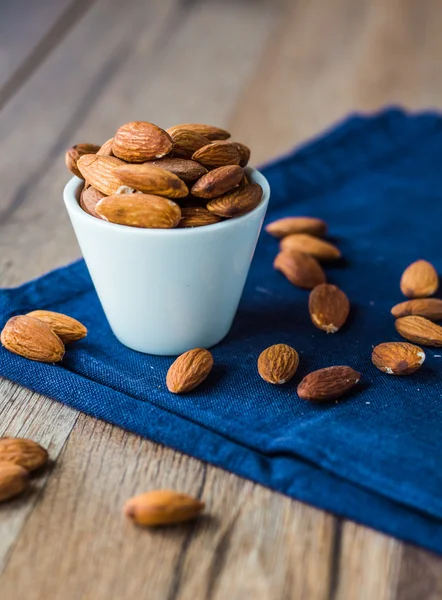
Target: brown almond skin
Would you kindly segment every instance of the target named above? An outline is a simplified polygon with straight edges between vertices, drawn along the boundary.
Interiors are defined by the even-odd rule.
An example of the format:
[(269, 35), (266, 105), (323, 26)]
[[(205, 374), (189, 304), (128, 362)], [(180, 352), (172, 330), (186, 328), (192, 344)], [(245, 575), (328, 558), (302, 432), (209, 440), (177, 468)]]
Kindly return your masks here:
[(347, 366), (334, 366), (315, 371), (305, 376), (298, 386), (297, 391), (299, 397), (306, 400), (318, 402), (323, 402), (337, 399), (349, 391), (360, 381), (361, 374)]
[(97, 152), (97, 155), (104, 156), (113, 156), (112, 149), (114, 138), (112, 137), (103, 144)]
[(124, 161), (138, 163), (163, 157), (167, 155), (172, 151), (173, 145), (173, 141), (167, 132), (155, 125), (151, 123), (143, 121), (134, 121), (126, 124), (120, 127), (115, 134), (112, 149), (113, 154)]
[(24, 438), (17, 438), (5, 437), (0, 439), (0, 463), (9, 463), (17, 465), (29, 471), (34, 471), (44, 466), (48, 460), (48, 452), (41, 446), (32, 440)]
[(234, 142), (237, 146), (240, 153), (240, 161), (239, 165), (244, 168), (248, 164), (250, 160), (251, 152), (250, 148), (244, 144), (239, 142)]
[(194, 196), (210, 200), (221, 196), (229, 192), (239, 185), (243, 177), (243, 169), (237, 165), (228, 165), (210, 171), (196, 182), (191, 189), (191, 192)]
[(0, 502), (6, 501), (19, 495), (28, 487), (29, 481), (29, 475), (27, 471), (17, 464), (1, 463), (0, 466)]
[(389, 342), (379, 344), (373, 349), (372, 356), (372, 362), (380, 371), (393, 375), (408, 375), (413, 373), (421, 367), (425, 359), (425, 353), (421, 348), (415, 345), (404, 342)]
[(204, 207), (196, 206), (190, 206), (186, 207), (182, 207), (181, 211), (182, 215), (179, 225), (180, 228), (188, 228), (205, 226), (215, 224), (222, 221), (222, 218), (213, 214)]
[(391, 314), (396, 318), (412, 315), (424, 317), (432, 321), (437, 321), (442, 320), (442, 300), (437, 298), (425, 298), (421, 299), (414, 299), (403, 302), (396, 305), (391, 309)]
[(77, 162), (77, 165), (80, 171), (89, 184), (104, 194), (109, 195), (115, 194), (124, 183), (116, 174), (116, 169), (120, 166), (124, 164), (124, 162), (115, 157), (109, 156), (101, 156), (88, 154), (81, 156)]
[(84, 211), (92, 216), (97, 218), (101, 218), (96, 211), (96, 205), (105, 195), (94, 187), (90, 186), (82, 190), (80, 197), (80, 206)]
[(168, 371), (166, 380), (166, 384), (169, 391), (176, 394), (185, 393), (191, 391), (201, 384), (206, 379), (213, 367), (213, 358), (211, 353), (205, 349), (198, 348), (189, 351), (179, 356), (171, 366)]
[(417, 316), (408, 316), (397, 319), (395, 322), (396, 329), (401, 336), (408, 340), (425, 346), (442, 347), (442, 327), (423, 317)]
[(123, 511), (126, 516), (138, 525), (151, 527), (174, 524), (191, 520), (195, 518), (204, 510), (205, 504), (198, 499), (187, 495), (170, 490), (154, 490), (134, 497), (128, 500), (125, 505)]
[(315, 258), (307, 254), (293, 251), (294, 252), (281, 252), (276, 256), (273, 267), (283, 273), (292, 284), (304, 289), (311, 289), (326, 282), (326, 277), (322, 268)]
[(220, 140), (225, 140), (231, 137), (230, 133), (223, 129), (214, 126), (202, 124), (181, 124), (167, 129), (168, 134), (172, 131), (174, 133), (181, 130), (191, 131), (204, 137), (211, 141)]
[(297, 370), (299, 362), (299, 356), (295, 349), (285, 344), (277, 344), (269, 347), (262, 352), (258, 359), (258, 371), (261, 377), (268, 383), (279, 385), (284, 384), (291, 380), (295, 374)]
[(350, 309), (350, 304), (348, 298), (345, 293), (336, 286), (331, 284), (324, 283), (314, 287), (309, 296), (309, 311), (312, 322), (316, 327), (328, 333), (335, 333), (343, 326), (348, 317)]
[(210, 201), (207, 205), (207, 209), (214, 214), (222, 217), (229, 218), (241, 216), (251, 211), (259, 205), (263, 195), (263, 190), (259, 184), (247, 184), (249, 185), (240, 186), (232, 191), (220, 197)]
[(323, 220), (312, 217), (285, 217), (269, 223), (265, 228), (266, 232), (279, 239), (291, 234), (296, 234), (300, 233), (312, 235), (318, 237), (324, 237), (327, 232), (327, 225)]
[(56, 363), (61, 361), (64, 355), (65, 351), (64, 345), (60, 339), (48, 326), (38, 319), (25, 315), (10, 318), (6, 324), (1, 334), (1, 342), (4, 347), (11, 352), (34, 361), (49, 363)]
[(439, 286), (439, 278), (437, 272), (432, 264), (425, 260), (419, 260), (414, 262), (407, 267), (402, 275), (400, 283), (400, 289), (405, 296), (411, 298), (418, 298), (431, 296), (436, 292)]
[(195, 132), (179, 128), (178, 129), (171, 128), (166, 131), (173, 140), (173, 155), (180, 158), (191, 159), (193, 154), (198, 150), (204, 146), (210, 144), (210, 140), (207, 138)]
[(195, 161), (179, 158), (165, 158), (154, 161), (150, 161), (143, 164), (152, 164), (168, 171), (176, 175), (186, 183), (191, 183), (200, 178), (208, 172), (207, 169)]
[(179, 206), (171, 200), (158, 196), (150, 194), (120, 194), (104, 198), (96, 205), (96, 210), (100, 217), (107, 221), (117, 224), (134, 227), (143, 228), (157, 228), (164, 229), (177, 227), (181, 218), (181, 210)]
[(80, 178), (84, 178), (83, 177), (77, 166), (77, 162), (80, 156), (87, 154), (95, 154), (99, 151), (100, 147), (94, 144), (84, 143), (86, 144), (78, 144), (70, 148), (66, 151), (65, 158), (65, 162), (68, 169), (75, 175)]
[(38, 319), (47, 325), (62, 341), (65, 344), (80, 340), (87, 336), (87, 328), (79, 321), (69, 316), (57, 312), (42, 310), (37, 310), (29, 313), (27, 315)]
[(331, 243), (308, 234), (290, 234), (282, 239), (280, 245), (281, 250), (286, 251), (300, 251), (313, 256), (321, 261), (329, 261), (338, 259), (341, 257), (341, 253), (339, 249)]
[(227, 165), (239, 165), (241, 157), (239, 150), (236, 144), (228, 141), (215, 141), (201, 148), (194, 153), (191, 158), (201, 164), (208, 169), (212, 169)]
[(185, 183), (176, 175), (167, 170), (155, 165), (145, 163), (143, 164), (128, 164), (117, 167), (116, 172), (117, 176), (127, 185), (144, 193), (167, 197), (173, 199), (186, 197), (189, 191)]

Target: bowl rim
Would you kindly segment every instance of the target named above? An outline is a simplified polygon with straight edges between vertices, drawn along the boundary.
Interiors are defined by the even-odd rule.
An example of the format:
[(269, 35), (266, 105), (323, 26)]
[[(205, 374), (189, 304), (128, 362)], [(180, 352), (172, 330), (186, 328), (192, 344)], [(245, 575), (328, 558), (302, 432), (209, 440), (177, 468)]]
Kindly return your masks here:
[(64, 187), (63, 196), (66, 207), (69, 213), (73, 213), (87, 224), (97, 227), (106, 227), (107, 231), (124, 232), (139, 236), (163, 236), (168, 235), (179, 236), (202, 235), (209, 231), (213, 233), (237, 226), (241, 226), (261, 212), (264, 217), (270, 198), (270, 187), (268, 182), (264, 175), (257, 169), (251, 167), (247, 167), (243, 170), (249, 175), (253, 182), (260, 184), (263, 190), (263, 195), (259, 204), (251, 211), (239, 217), (229, 218), (221, 222), (199, 227), (153, 229), (155, 228), (140, 228), (108, 222), (94, 217), (83, 210), (79, 203), (80, 186), (85, 182), (76, 176), (73, 176)]

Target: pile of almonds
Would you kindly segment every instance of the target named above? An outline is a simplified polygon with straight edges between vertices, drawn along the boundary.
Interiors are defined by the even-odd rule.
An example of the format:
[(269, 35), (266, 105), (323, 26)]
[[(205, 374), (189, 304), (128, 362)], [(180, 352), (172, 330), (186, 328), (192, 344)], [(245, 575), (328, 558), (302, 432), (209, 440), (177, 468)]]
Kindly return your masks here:
[(188, 124), (178, 125), (165, 130), (149, 122), (137, 121), (122, 125), (113, 137), (100, 146), (88, 143), (75, 145), (66, 152), (66, 165), (73, 174), (85, 180), (84, 188), (81, 193), (80, 204), (84, 211), (99, 219), (123, 225), (142, 228), (184, 228), (211, 225), (228, 218), (241, 216), (253, 210), (261, 201), (263, 192), (259, 185), (248, 181), (244, 168), (250, 160), (250, 149), (242, 143), (230, 141), (230, 133), (217, 127), (200, 124)]

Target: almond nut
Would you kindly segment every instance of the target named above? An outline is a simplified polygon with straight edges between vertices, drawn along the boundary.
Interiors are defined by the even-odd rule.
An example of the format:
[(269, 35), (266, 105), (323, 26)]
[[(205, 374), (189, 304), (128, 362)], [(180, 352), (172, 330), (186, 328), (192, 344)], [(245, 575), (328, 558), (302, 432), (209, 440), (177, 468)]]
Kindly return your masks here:
[(80, 197), (80, 206), (84, 211), (92, 216), (97, 218), (101, 218), (96, 211), (96, 205), (105, 195), (94, 187), (90, 186), (82, 190)]
[(309, 255), (301, 252), (294, 252), (280, 252), (276, 257), (273, 265), (275, 269), (281, 271), (292, 284), (305, 289), (311, 289), (320, 284), (324, 283), (326, 279), (325, 273), (316, 259)]
[(221, 196), (229, 192), (237, 186), (239, 185), (243, 177), (243, 169), (237, 165), (229, 165), (213, 169), (199, 179), (192, 187), (191, 192), (194, 196), (210, 200)]
[(171, 137), (162, 129), (152, 123), (141, 121), (136, 121), (125, 124), (118, 129), (115, 135), (112, 150), (113, 154), (117, 157), (128, 162), (134, 162), (138, 163), (163, 157), (171, 152), (173, 145)]
[(28, 316), (17, 316), (9, 319), (4, 328), (1, 334), (1, 342), (4, 347), (11, 352), (34, 361), (50, 363), (60, 362), (64, 356), (65, 350), (63, 343), (60, 339), (48, 326), (38, 319)]
[(239, 165), (244, 168), (248, 164), (250, 160), (251, 152), (250, 148), (245, 145), (245, 144), (238, 142), (233, 142), (237, 145), (240, 155), (240, 160)]
[(432, 321), (442, 320), (442, 300), (437, 298), (425, 298), (421, 299), (413, 299), (398, 304), (392, 308), (391, 313), (396, 318), (412, 315), (424, 317)]
[(48, 460), (48, 452), (41, 446), (32, 440), (24, 438), (17, 438), (5, 437), (0, 439), (0, 463), (9, 463), (17, 465), (29, 471), (33, 471), (40, 468), (46, 464)]
[(96, 154), (100, 147), (95, 144), (78, 144), (68, 149), (65, 155), (65, 162), (68, 169), (75, 175), (80, 178), (84, 178), (77, 167), (77, 162), (80, 157), (86, 154)]
[(302, 380), (297, 389), (298, 396), (303, 399), (311, 401), (317, 401), (319, 402), (332, 400), (338, 398), (347, 392), (359, 382), (361, 374), (347, 366), (334, 366), (315, 371), (309, 374)]
[(372, 362), (378, 369), (386, 373), (394, 375), (407, 375), (412, 373), (421, 367), (425, 359), (425, 353), (420, 347), (404, 342), (388, 342), (377, 345), (372, 352)]
[(193, 154), (191, 158), (200, 163), (206, 168), (211, 169), (227, 165), (239, 165), (240, 159), (241, 158), (239, 150), (236, 144), (228, 141), (216, 141), (202, 147)]
[(104, 156), (113, 156), (112, 149), (114, 138), (112, 137), (103, 144), (100, 148), (97, 153), (97, 155)]
[(243, 185), (220, 197), (210, 201), (207, 205), (207, 209), (214, 214), (223, 217), (229, 218), (241, 216), (251, 211), (259, 205), (263, 195), (262, 189), (260, 184), (253, 184)]
[(269, 234), (279, 239), (291, 234), (308, 234), (319, 237), (325, 236), (327, 232), (327, 224), (322, 220), (318, 218), (308, 217), (285, 217), (272, 222), (267, 225), (265, 229)]
[(201, 124), (180, 124), (182, 125), (177, 125), (168, 129), (167, 132), (173, 131), (174, 133), (178, 131), (183, 130), (190, 131), (205, 137), (210, 141), (217, 140), (225, 140), (231, 137), (230, 133), (223, 129), (209, 125)]
[(437, 273), (432, 264), (425, 260), (419, 260), (414, 262), (407, 267), (402, 275), (400, 283), (400, 288), (403, 294), (410, 298), (428, 297), (432, 295), (437, 291), (439, 284), (439, 278)]
[(0, 465), (0, 502), (8, 500), (20, 494), (28, 487), (29, 481), (29, 475), (27, 471), (18, 465), (5, 463)]
[(419, 316), (407, 316), (397, 319), (395, 322), (396, 329), (401, 336), (410, 341), (426, 346), (441, 347), (442, 345), (442, 327), (423, 317)]
[(176, 175), (160, 167), (147, 163), (142, 164), (126, 164), (121, 166), (116, 169), (116, 174), (125, 184), (144, 193), (168, 197), (173, 199), (186, 197), (189, 192), (185, 183)]
[(169, 490), (155, 490), (139, 495), (128, 500), (124, 507), (124, 514), (136, 524), (144, 526), (157, 526), (178, 523), (194, 519), (203, 511), (205, 504), (201, 501), (188, 495)]
[(159, 196), (147, 194), (121, 194), (103, 198), (96, 206), (96, 210), (100, 217), (105, 220), (117, 224), (141, 228), (158, 228), (162, 229), (175, 227), (179, 224), (181, 217), (181, 210), (179, 206), (171, 200)]
[(83, 156), (78, 160), (77, 165), (84, 178), (95, 188), (106, 195), (113, 195), (124, 183), (116, 174), (116, 168), (124, 164), (124, 162), (112, 156), (101, 156), (88, 154)]
[(173, 152), (174, 156), (184, 158), (190, 159), (194, 153), (205, 145), (210, 144), (210, 140), (207, 138), (193, 131), (186, 130), (179, 127), (177, 129), (173, 127), (167, 130), (167, 132), (170, 136), (173, 142)]
[(153, 161), (147, 162), (144, 164), (151, 164), (162, 168), (176, 175), (186, 183), (192, 183), (207, 173), (207, 169), (197, 162), (192, 160), (177, 158), (164, 158)]
[(166, 385), (170, 392), (179, 394), (188, 392), (194, 389), (198, 386), (206, 379), (213, 367), (213, 358), (211, 353), (205, 349), (198, 348), (186, 352), (177, 358), (168, 371), (166, 381)]
[(182, 216), (179, 225), (180, 228), (185, 228), (205, 226), (217, 223), (223, 220), (219, 217), (213, 214), (204, 207), (196, 206), (188, 206), (181, 209)]
[(37, 310), (29, 313), (27, 315), (38, 319), (47, 325), (61, 340), (65, 344), (79, 340), (87, 336), (87, 328), (82, 323), (71, 317), (60, 313), (43, 310)]
[(322, 261), (326, 261), (335, 260), (341, 257), (341, 253), (339, 249), (331, 243), (308, 234), (300, 234), (290, 234), (282, 239), (280, 245), (281, 250), (286, 251), (300, 251), (309, 254)]
[(350, 304), (348, 298), (344, 292), (334, 285), (323, 283), (315, 287), (310, 294), (309, 299), (309, 311), (312, 322), (315, 326), (327, 333), (335, 333), (343, 326), (349, 314), (350, 308)]
[(297, 370), (299, 362), (299, 356), (295, 349), (285, 344), (277, 344), (269, 347), (262, 352), (258, 359), (258, 371), (261, 377), (269, 383), (279, 385), (288, 382), (295, 374)]

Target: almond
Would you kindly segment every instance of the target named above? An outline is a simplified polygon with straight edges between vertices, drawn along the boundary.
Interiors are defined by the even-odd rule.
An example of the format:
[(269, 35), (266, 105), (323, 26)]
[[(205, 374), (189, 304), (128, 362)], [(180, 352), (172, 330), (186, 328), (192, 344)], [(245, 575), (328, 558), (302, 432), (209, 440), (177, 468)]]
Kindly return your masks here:
[(97, 155), (104, 156), (113, 156), (112, 149), (114, 138), (112, 137), (103, 144), (100, 148), (97, 153)]
[(96, 154), (100, 147), (95, 144), (78, 144), (68, 149), (65, 155), (65, 162), (68, 169), (75, 175), (80, 178), (83, 178), (83, 176), (80, 172), (77, 166), (77, 162), (80, 157), (86, 154)]
[(334, 285), (323, 283), (315, 287), (310, 294), (309, 299), (309, 311), (312, 322), (316, 327), (328, 333), (335, 333), (343, 326), (349, 314), (350, 308), (350, 304), (348, 298), (344, 292)]
[(179, 225), (180, 228), (184, 228), (197, 227), (209, 225), (217, 223), (223, 220), (219, 217), (213, 214), (204, 207), (196, 206), (188, 206), (181, 209), (182, 216)]
[(151, 164), (162, 168), (176, 175), (186, 183), (192, 183), (207, 173), (207, 169), (197, 162), (192, 160), (177, 158), (164, 158), (153, 161), (147, 162), (143, 164)]
[(407, 375), (412, 373), (421, 367), (425, 359), (425, 353), (420, 347), (404, 342), (388, 342), (377, 345), (374, 349), (372, 355), (372, 362), (378, 369), (386, 373), (396, 375)]
[(442, 300), (435, 298), (426, 298), (422, 299), (415, 299), (406, 301), (398, 304), (392, 308), (391, 313), (394, 317), (398, 318), (411, 315), (421, 316), (433, 321), (442, 320)]
[(0, 439), (0, 463), (9, 463), (17, 465), (29, 471), (33, 471), (40, 468), (46, 464), (48, 460), (48, 452), (41, 446), (32, 440), (24, 438), (17, 438), (5, 437)]
[(311, 289), (320, 284), (324, 283), (326, 279), (324, 272), (316, 259), (309, 255), (299, 252), (280, 252), (276, 257), (273, 265), (275, 269), (281, 271), (292, 284), (305, 289)]
[(173, 198), (183, 198), (187, 196), (189, 191), (185, 183), (176, 175), (167, 170), (155, 165), (145, 163), (143, 164), (128, 164), (120, 166), (116, 170), (116, 174), (125, 184), (142, 192)]
[(1, 334), (1, 342), (4, 347), (11, 352), (34, 361), (50, 363), (55, 363), (61, 361), (64, 355), (65, 351), (64, 345), (58, 336), (45, 324), (39, 320), (29, 316), (17, 316), (9, 319), (4, 328)]
[(401, 336), (410, 341), (418, 343), (425, 346), (442, 347), (442, 327), (423, 317), (419, 316), (407, 316), (397, 319), (395, 322), (396, 329)]
[(29, 481), (29, 475), (27, 471), (18, 465), (5, 463), (0, 465), (0, 502), (8, 500), (20, 494), (28, 487)]
[(128, 162), (143, 162), (165, 156), (171, 152), (173, 145), (171, 137), (162, 129), (151, 123), (142, 121), (136, 121), (125, 124), (118, 129), (115, 135), (112, 150), (113, 154), (117, 157)]
[(220, 197), (210, 201), (207, 205), (207, 209), (214, 214), (219, 216), (228, 218), (241, 216), (251, 211), (258, 206), (262, 198), (263, 192), (260, 184), (247, 184), (249, 185), (240, 186), (232, 191)]
[(309, 234), (291, 234), (283, 238), (280, 244), (281, 250), (286, 251), (300, 251), (313, 256), (319, 260), (326, 261), (335, 260), (341, 257), (341, 253), (338, 248), (329, 242), (317, 238)]
[(87, 336), (87, 328), (82, 323), (71, 317), (61, 313), (43, 310), (36, 310), (28, 313), (28, 316), (36, 318), (45, 323), (61, 340), (65, 344), (79, 340)]
[(204, 146), (210, 144), (210, 140), (207, 138), (193, 131), (186, 130), (179, 127), (177, 129), (173, 127), (167, 130), (167, 132), (170, 136), (174, 144), (173, 147), (173, 152), (174, 156), (190, 159), (195, 152)]
[(115, 157), (107, 156), (101, 156), (88, 154), (83, 156), (78, 160), (77, 165), (84, 178), (95, 188), (106, 195), (111, 195), (117, 192), (118, 188), (125, 183), (116, 175), (116, 168), (124, 164), (124, 162)]
[(170, 132), (171, 130), (175, 133), (178, 131), (183, 130), (190, 131), (205, 137), (210, 141), (217, 140), (225, 140), (231, 137), (230, 133), (223, 129), (209, 125), (201, 124), (181, 124), (170, 128), (166, 131)]
[(295, 374), (297, 370), (299, 362), (299, 356), (295, 349), (285, 344), (277, 344), (269, 347), (262, 352), (258, 359), (258, 371), (261, 377), (266, 381), (272, 384), (283, 384), (289, 381)]
[(216, 141), (204, 146), (198, 150), (192, 155), (192, 159), (200, 163), (208, 169), (213, 169), (221, 166), (230, 165), (238, 165), (240, 161), (240, 153), (236, 144), (228, 141)]
[(166, 385), (170, 392), (179, 394), (188, 392), (194, 389), (202, 383), (208, 376), (213, 366), (213, 358), (211, 353), (205, 349), (198, 348), (186, 352), (177, 358), (168, 371), (166, 381)]
[(291, 234), (308, 234), (319, 237), (325, 236), (327, 232), (327, 224), (321, 219), (310, 217), (285, 217), (272, 222), (267, 225), (265, 229), (269, 234), (277, 238), (282, 238)]
[(243, 177), (243, 169), (237, 165), (228, 165), (210, 171), (199, 179), (193, 186), (191, 191), (194, 196), (210, 200), (221, 196), (229, 192), (238, 185), (239, 185)]
[(80, 197), (80, 205), (83, 210), (92, 216), (97, 218), (101, 218), (96, 211), (96, 205), (105, 195), (94, 187), (90, 186), (82, 190)]
[(107, 221), (118, 224), (123, 225), (141, 228), (174, 228), (179, 224), (181, 217), (181, 211), (179, 206), (171, 200), (159, 196), (147, 194), (123, 194), (119, 195), (115, 195), (104, 198), (96, 205), (96, 210), (100, 217)]
[(244, 168), (249, 162), (251, 154), (251, 149), (244, 144), (239, 142), (234, 142), (238, 148), (240, 155), (240, 161), (239, 165)]
[(319, 402), (332, 400), (338, 398), (347, 392), (359, 382), (361, 374), (347, 366), (334, 366), (315, 371), (309, 374), (302, 380), (297, 389), (298, 396), (302, 399)]
[(188, 495), (170, 490), (155, 490), (139, 495), (128, 500), (123, 509), (125, 516), (132, 520), (135, 524), (146, 526), (157, 526), (178, 523), (194, 519), (203, 511), (205, 504), (201, 501)]
[(400, 283), (400, 288), (403, 294), (410, 298), (428, 297), (432, 295), (437, 291), (439, 284), (438, 274), (432, 264), (425, 260), (418, 260), (408, 266), (402, 275)]

